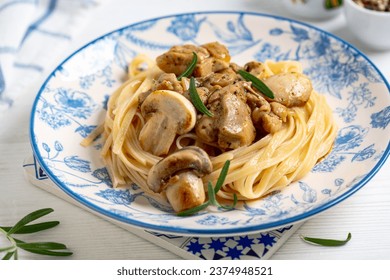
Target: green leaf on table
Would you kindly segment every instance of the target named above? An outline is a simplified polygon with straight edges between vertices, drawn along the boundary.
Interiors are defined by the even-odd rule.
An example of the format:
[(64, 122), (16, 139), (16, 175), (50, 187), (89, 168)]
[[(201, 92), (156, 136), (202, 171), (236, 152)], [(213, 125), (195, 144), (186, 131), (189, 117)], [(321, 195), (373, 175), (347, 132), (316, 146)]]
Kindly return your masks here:
[(25, 216), (17, 222), (14, 226), (10, 227), (6, 226), (0, 226), (0, 233), (3, 233), (12, 245), (4, 248), (0, 248), (0, 252), (6, 252), (2, 259), (5, 260), (9, 260), (13, 257), (14, 261), (18, 259), (18, 248), (32, 253), (44, 255), (57, 256), (69, 256), (73, 254), (72, 252), (68, 251), (66, 245), (61, 243), (53, 242), (25, 242), (21, 240), (17, 239), (12, 236), (14, 234), (24, 234), (35, 233), (44, 230), (52, 228), (58, 225), (60, 223), (57, 221), (52, 221), (40, 223), (32, 224), (28, 225), (29, 223), (38, 219), (54, 211), (53, 209), (49, 208), (44, 208), (35, 211)]
[(8, 235), (15, 233), (27, 224), (33, 221), (50, 213), (54, 211), (53, 209), (49, 208), (44, 208), (33, 212), (29, 214), (24, 217), (18, 222), (8, 231)]
[[(29, 225), (26, 225), (18, 229), (14, 234), (28, 234), (37, 232), (45, 230), (52, 228), (56, 226), (61, 223), (58, 221), (48, 221), (50, 222), (46, 222)], [(0, 227), (1, 228), (5, 231), (8, 232), (9, 232), (12, 227), (4, 227)]]
[(65, 251), (56, 251), (41, 249), (23, 249), (26, 251), (36, 254), (52, 256), (69, 256), (73, 254), (73, 252)]
[(49, 242), (36, 242), (28, 243), (22, 242), (24, 243), (17, 243), (17, 247), (18, 247), (25, 250), (27, 249), (38, 250), (46, 249), (44, 250), (58, 250), (67, 249), (66, 245), (62, 244), (63, 243)]
[(14, 246), (10, 246), (8, 247), (0, 248), (0, 252), (10, 251), (11, 250), (15, 248)]
[(324, 239), (320, 238), (316, 238), (301, 236), (302, 240), (310, 244), (314, 244), (315, 245), (331, 247), (342, 246), (349, 242), (350, 241), (352, 236), (351, 233), (348, 233), (348, 235), (346, 239), (344, 240)]
[(2, 259), (3, 260), (10, 260), (15, 253), (15, 251), (10, 251), (12, 252), (9, 252), (5, 255), (4, 256)]

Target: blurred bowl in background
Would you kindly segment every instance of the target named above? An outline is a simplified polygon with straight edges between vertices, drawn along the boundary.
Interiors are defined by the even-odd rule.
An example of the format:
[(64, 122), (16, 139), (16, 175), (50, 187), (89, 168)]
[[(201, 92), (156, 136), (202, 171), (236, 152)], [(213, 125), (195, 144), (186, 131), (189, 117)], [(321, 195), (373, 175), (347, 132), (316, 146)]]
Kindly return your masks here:
[(319, 20), (323, 20), (332, 18), (340, 14), (341, 10), (342, 0), (283, 0), (283, 4), (290, 13), (296, 16), (307, 19)]
[(390, 50), (390, 12), (380, 11), (371, 10), (363, 7), (357, 4), (352, 0), (344, 0), (344, 5), (345, 15), (348, 27), (357, 39), (372, 50)]

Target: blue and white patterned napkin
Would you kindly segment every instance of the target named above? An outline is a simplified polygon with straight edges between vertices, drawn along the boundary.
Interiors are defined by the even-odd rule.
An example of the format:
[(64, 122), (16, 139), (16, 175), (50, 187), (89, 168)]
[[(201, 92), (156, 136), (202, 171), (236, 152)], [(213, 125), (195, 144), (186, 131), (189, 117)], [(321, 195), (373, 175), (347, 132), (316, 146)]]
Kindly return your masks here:
[(179, 236), (154, 232), (149, 231), (133, 227), (125, 223), (120, 222), (99, 214), (81, 204), (66, 194), (55, 185), (47, 176), (33, 156), (26, 158), (23, 166), (27, 179), (33, 184), (65, 200), (97, 215), (125, 229), (134, 234), (168, 250), (185, 259), (226, 260), (265, 259), (269, 259), (296, 230), (300, 227), (301, 223), (278, 229), (266, 232), (256, 233), (248, 235), (244, 235), (225, 237), (197, 237)]
[[(102, 0), (0, 0), (0, 111), (10, 107), (15, 99), (28, 91), (31, 83), (37, 82), (42, 83), (44, 79), (47, 75), (46, 71), (50, 70), (62, 60), (72, 40), (87, 22), (86, 14), (91, 12), (93, 8)], [(35, 91), (29, 93), (35, 95)]]

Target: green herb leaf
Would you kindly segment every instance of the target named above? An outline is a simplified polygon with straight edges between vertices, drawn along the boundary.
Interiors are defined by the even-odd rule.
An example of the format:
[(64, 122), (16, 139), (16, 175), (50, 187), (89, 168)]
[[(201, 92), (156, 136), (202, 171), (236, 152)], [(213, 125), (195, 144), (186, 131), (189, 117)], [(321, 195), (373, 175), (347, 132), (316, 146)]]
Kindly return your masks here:
[(45, 208), (33, 212), (29, 214), (24, 217), (18, 222), (8, 231), (8, 235), (10, 235), (17, 232), (19, 230), (24, 226), (29, 223), (37, 219), (50, 213), (54, 211), (53, 209), (49, 208)]
[(216, 199), (216, 193), (213, 188), (212, 184), (209, 180), (208, 185), (208, 194), (209, 200), (211, 205), (218, 206), (219, 206), (219, 204)]
[(15, 253), (17, 251), (10, 251), (12, 252), (8, 252), (2, 259), (3, 260), (10, 260)]
[(16, 247), (13, 246), (8, 246), (10, 247), (6, 247), (0, 248), (0, 252), (10, 251), (12, 249)]
[(210, 201), (206, 201), (206, 202), (198, 206), (194, 207), (190, 209), (184, 210), (177, 213), (178, 216), (189, 216), (194, 214), (206, 208), (210, 205)]
[(227, 210), (232, 210), (236, 206), (238, 199), (236, 194), (234, 194), (234, 201), (232, 205), (222, 205), (217, 201), (216, 197), (216, 193), (215, 189), (213, 190), (211, 182), (209, 182), (208, 187), (208, 192), (209, 198), (211, 205)]
[(219, 204), (219, 208), (220, 207), (226, 210), (233, 210), (235, 207), (238, 201), (238, 198), (236, 194), (235, 193), (233, 194), (234, 200), (232, 205), (223, 205)]
[(263, 82), (255, 76), (248, 72), (243, 70), (238, 70), (238, 74), (240, 74), (245, 80), (253, 82), (252, 83), (253, 87), (254, 87), (266, 96), (272, 99), (274, 99), (274, 94), (268, 86)]
[(54, 211), (53, 209), (49, 208), (45, 208), (33, 212), (27, 215), (20, 220), (12, 227), (8, 227), (0, 226), (0, 233), (4, 234), (9, 241), (13, 245), (5, 248), (0, 248), (0, 252), (6, 252), (2, 259), (6, 260), (11, 259), (13, 256), (14, 261), (18, 259), (18, 249), (22, 249), (29, 252), (37, 254), (56, 256), (69, 256), (73, 254), (72, 252), (68, 251), (56, 251), (59, 250), (66, 250), (67, 248), (65, 244), (54, 242), (33, 242), (27, 243), (21, 240), (14, 238), (11, 234), (25, 234), (38, 232), (43, 230), (52, 228), (58, 225), (60, 223), (58, 221), (54, 221), (39, 223), (28, 225), (27, 224), (33, 221)]
[(323, 246), (333, 247), (336, 246), (342, 246), (346, 244), (351, 238), (352, 237), (351, 233), (348, 233), (347, 239), (343, 240), (326, 239), (316, 238), (307, 237), (301, 236), (302, 240), (303, 240), (308, 243)]
[(26, 251), (36, 254), (44, 255), (55, 256), (69, 256), (73, 254), (73, 252), (69, 252), (65, 251), (64, 252), (60, 251), (55, 251), (47, 250), (41, 249), (43, 250), (33, 249), (23, 249)]
[(233, 205), (222, 205), (217, 201), (216, 196), (217, 193), (220, 189), (226, 177), (228, 170), (230, 161), (226, 161), (222, 169), (219, 177), (216, 183), (220, 185), (218, 187), (217, 185), (214, 189), (210, 181), (208, 184), (208, 192), (210, 203), (215, 206), (226, 210), (232, 210), (236, 206), (238, 199), (236, 194), (232, 195), (234, 196), (234, 200)]
[(325, 9), (332, 9), (340, 7), (343, 3), (343, 1), (341, 0), (325, 0), (324, 5)]
[(217, 180), (216, 186), (214, 189), (212, 184), (209, 180), (208, 185), (208, 201), (200, 205), (193, 208), (182, 211), (177, 213), (178, 216), (189, 216), (194, 214), (206, 208), (210, 205), (211, 205), (228, 210), (232, 210), (236, 206), (238, 199), (236, 194), (234, 194), (234, 200), (233, 205), (222, 205), (217, 201), (216, 196), (217, 192), (220, 190), (223, 185), (224, 182), (227, 175), (230, 164), (230, 160), (227, 160), (224, 165)]
[[(61, 222), (58, 221), (52, 221), (48, 222), (40, 223), (29, 225), (24, 226), (15, 232), (13, 233), (16, 234), (28, 234), (37, 232), (45, 230), (52, 228), (56, 226)], [(0, 227), (1, 228), (5, 231), (8, 232), (13, 227)]]
[(73, 254), (72, 252), (68, 251), (52, 251), (55, 250), (62, 250), (67, 249), (66, 245), (60, 243), (52, 242), (41, 242), (27, 243), (23, 241), (18, 239), (14, 239), (16, 243), (16, 244), (19, 248), (32, 253), (44, 255), (59, 256), (69, 256)]
[(196, 64), (197, 64), (197, 60), (198, 58), (196, 53), (194, 52), (193, 51), (193, 56), (192, 60), (186, 70), (180, 75), (176, 78), (180, 81), (183, 77), (189, 77), (192, 73), (195, 68)]
[(189, 92), (191, 100), (196, 109), (202, 113), (210, 117), (213, 117), (213, 114), (209, 111), (200, 98), (198, 93), (196, 89), (195, 83), (195, 79), (192, 77), (191, 76), (190, 83)]
[(234, 198), (232, 207), (234, 208), (236, 205), (238, 201), (238, 198), (236, 194), (234, 192), (233, 197)]
[(227, 160), (222, 168), (219, 176), (216, 183), (215, 188), (215, 193), (217, 193), (221, 188), (222, 187), (227, 175), (230, 165), (230, 160)]
[(49, 250), (60, 250), (67, 249), (66, 245), (62, 244), (63, 243), (49, 242), (40, 242), (26, 243), (22, 242), (24, 243), (17, 243), (17, 246), (22, 249), (27, 250), (25, 249), (42, 250), (42, 249)]

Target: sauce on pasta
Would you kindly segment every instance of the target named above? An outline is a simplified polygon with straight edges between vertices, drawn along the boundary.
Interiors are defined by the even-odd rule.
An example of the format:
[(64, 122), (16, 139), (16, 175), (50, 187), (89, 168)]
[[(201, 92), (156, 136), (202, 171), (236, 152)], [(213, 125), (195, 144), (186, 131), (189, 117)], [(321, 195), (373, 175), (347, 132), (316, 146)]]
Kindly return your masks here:
[[(337, 130), (331, 111), (324, 96), (316, 92), (312, 87), (310, 79), (304, 75), (301, 64), (295, 61), (250, 61), (241, 66), (233, 63), (226, 47), (215, 41), (201, 46), (187, 45), (173, 47), (153, 60), (143, 55), (138, 56), (129, 64), (129, 78), (110, 96), (106, 118), (102, 127), (105, 143), (101, 154), (107, 166), (114, 188), (134, 183), (150, 193), (156, 193), (166, 197), (177, 212), (199, 205), (205, 200), (208, 181), (215, 183), (225, 162), (230, 160), (230, 168), (223, 186), (217, 195), (225, 199), (232, 199), (235, 194), (239, 200), (258, 199), (283, 188), (306, 175), (317, 162), (328, 154), (332, 147)], [(274, 92), (274, 98), (269, 98), (238, 74), (239, 70), (246, 71), (265, 83)], [(213, 115), (208, 116), (198, 111), (193, 105), (189, 92), (190, 77), (195, 80), (196, 91), (203, 103)], [(198, 59), (195, 67), (189, 77), (177, 78), (186, 69), (196, 53)], [(84, 144), (93, 139), (89, 137)]]

